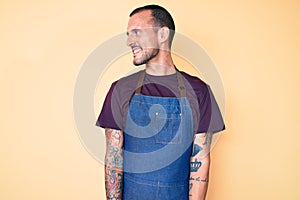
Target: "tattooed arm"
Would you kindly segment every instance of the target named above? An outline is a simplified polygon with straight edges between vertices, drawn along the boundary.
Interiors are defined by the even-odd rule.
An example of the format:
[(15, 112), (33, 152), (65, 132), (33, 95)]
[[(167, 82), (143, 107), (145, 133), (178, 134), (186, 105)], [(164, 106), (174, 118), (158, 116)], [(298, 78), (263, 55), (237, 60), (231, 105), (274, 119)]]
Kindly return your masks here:
[(193, 148), (193, 152), (191, 157), (190, 164), (191, 168), (190, 169), (190, 174), (189, 189), (190, 187), (189, 196), (189, 200), (205, 200), (206, 195), (208, 186), (209, 175), (210, 159), (210, 147), (212, 135), (211, 133), (207, 133), (203, 134), (196, 134), (194, 140)]
[(119, 130), (107, 129), (105, 129), (106, 139), (106, 144), (105, 167), (105, 182), (106, 194), (107, 200), (122, 200), (123, 180), (123, 132)]

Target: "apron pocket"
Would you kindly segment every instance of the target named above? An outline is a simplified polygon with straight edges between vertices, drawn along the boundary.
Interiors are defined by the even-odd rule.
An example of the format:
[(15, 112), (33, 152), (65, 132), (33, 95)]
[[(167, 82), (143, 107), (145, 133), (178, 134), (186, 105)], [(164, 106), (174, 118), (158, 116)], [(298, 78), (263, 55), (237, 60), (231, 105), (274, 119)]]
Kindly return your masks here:
[[(181, 142), (182, 137), (181, 122), (181, 113), (176, 114), (172, 113), (168, 113), (166, 117), (165, 114), (163, 119), (159, 114), (160, 113), (154, 113), (156, 114), (155, 119), (155, 126), (157, 129), (157, 134), (155, 135), (155, 139), (156, 143), (165, 144), (180, 144)], [(159, 131), (158, 127), (163, 127)]]

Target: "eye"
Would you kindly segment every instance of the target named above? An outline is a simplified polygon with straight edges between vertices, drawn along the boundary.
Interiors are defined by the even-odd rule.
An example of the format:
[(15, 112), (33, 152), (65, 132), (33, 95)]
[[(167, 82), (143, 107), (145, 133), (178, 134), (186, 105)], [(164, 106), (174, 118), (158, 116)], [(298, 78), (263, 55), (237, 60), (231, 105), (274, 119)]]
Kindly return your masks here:
[(141, 34), (140, 30), (135, 30), (135, 35), (140, 35)]

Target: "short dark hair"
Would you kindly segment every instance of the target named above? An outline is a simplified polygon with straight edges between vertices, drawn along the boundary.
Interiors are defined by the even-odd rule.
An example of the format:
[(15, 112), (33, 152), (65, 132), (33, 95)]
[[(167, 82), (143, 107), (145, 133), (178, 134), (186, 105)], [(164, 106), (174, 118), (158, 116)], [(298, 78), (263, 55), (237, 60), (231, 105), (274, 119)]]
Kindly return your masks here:
[(151, 10), (154, 24), (158, 26), (163, 27), (165, 26), (169, 28), (170, 29), (169, 46), (170, 48), (174, 37), (175, 31), (175, 24), (173, 19), (170, 13), (164, 8), (158, 5), (147, 5), (145, 6), (139, 7), (135, 9), (130, 13), (130, 17), (142, 11), (149, 10)]

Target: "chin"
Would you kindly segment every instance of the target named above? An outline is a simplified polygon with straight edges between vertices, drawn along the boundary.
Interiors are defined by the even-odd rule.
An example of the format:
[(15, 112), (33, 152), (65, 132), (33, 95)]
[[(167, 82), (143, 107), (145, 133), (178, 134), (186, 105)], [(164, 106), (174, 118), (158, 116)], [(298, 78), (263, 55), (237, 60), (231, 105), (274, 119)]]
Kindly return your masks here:
[(145, 62), (143, 61), (135, 61), (134, 59), (133, 63), (135, 66), (139, 66), (145, 64)]
[(145, 63), (139, 63), (133, 62), (134, 65), (137, 66), (143, 65)]

